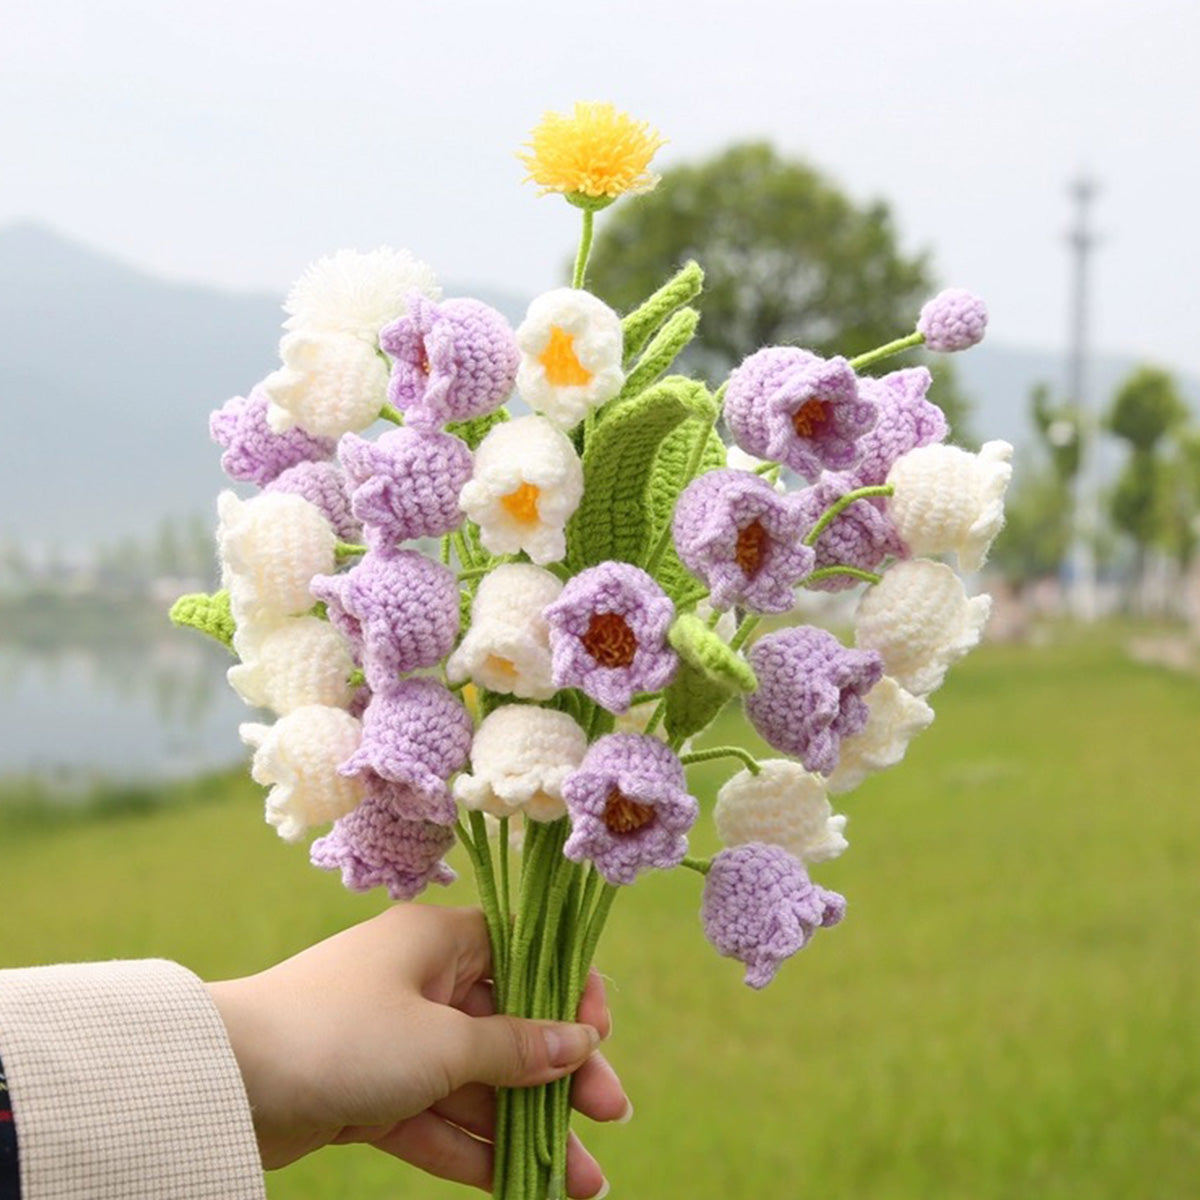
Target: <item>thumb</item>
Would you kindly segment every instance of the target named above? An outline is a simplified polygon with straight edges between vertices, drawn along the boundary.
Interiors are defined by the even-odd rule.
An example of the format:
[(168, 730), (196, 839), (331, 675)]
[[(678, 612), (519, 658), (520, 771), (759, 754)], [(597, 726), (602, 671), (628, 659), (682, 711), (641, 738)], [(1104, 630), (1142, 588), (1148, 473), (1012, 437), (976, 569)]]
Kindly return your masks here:
[(582, 1065), (599, 1045), (600, 1035), (592, 1026), (584, 1024), (533, 1020), (504, 1015), (468, 1018), (470, 1035), (462, 1040), (459, 1086), (468, 1082), (479, 1082), (498, 1087), (522, 1087), (543, 1084), (567, 1075)]

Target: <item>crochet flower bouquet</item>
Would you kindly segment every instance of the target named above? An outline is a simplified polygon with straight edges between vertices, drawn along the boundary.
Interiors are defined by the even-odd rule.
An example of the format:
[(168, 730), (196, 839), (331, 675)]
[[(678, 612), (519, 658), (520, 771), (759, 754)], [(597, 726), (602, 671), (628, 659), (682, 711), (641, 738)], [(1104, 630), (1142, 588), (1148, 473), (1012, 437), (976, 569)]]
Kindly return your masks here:
[[(311, 860), (357, 891), (382, 886), (397, 901), (454, 878), (444, 857), (458, 839), (474, 871), (494, 950), (496, 1004), (507, 1013), (571, 1019), (612, 901), (644, 871), (683, 868), (703, 876), (702, 928), (719, 953), (742, 961), (751, 987), (767, 985), (783, 961), (844, 916), (845, 899), (810, 880), (807, 867), (839, 855), (848, 845), (828, 799), (897, 761), (934, 715), (925, 698), (980, 636), (990, 599), (968, 594), (943, 555), (974, 571), (1002, 523), (1011, 447), (994, 441), (975, 454), (942, 444), (947, 428), (923, 366), (870, 377), (862, 369), (908, 347), (960, 351), (983, 336), (986, 310), (972, 294), (948, 290), (926, 304), (913, 334), (849, 362), (786, 345), (758, 349), (716, 390), (669, 369), (696, 331), (703, 270), (692, 262), (624, 318), (584, 288), (594, 215), (622, 193), (649, 189), (657, 135), (606, 105), (578, 105), (572, 115), (545, 118), (524, 157), (532, 179), (582, 210), (583, 233), (572, 285), (538, 296), (515, 333), (500, 312), (474, 299), (442, 299), (431, 270), (404, 251), (340, 252), (313, 265), (289, 294), (280, 368), (211, 417), (226, 473), (261, 490), (248, 499), (226, 491), (218, 499), (223, 591), (179, 600), (172, 618), (219, 637), (239, 658), (228, 680), (248, 703), (274, 712), (274, 724), (243, 724), (255, 780), (269, 787), (265, 817), (288, 842), (333, 822), (310, 846)], [(507, 1200), (563, 1196), (569, 1084), (500, 1095), (494, 1190)], [(688, 856), (688, 833), (700, 814), (687, 768), (722, 756), (740, 761), (712, 813), (723, 848), (710, 862)], [(860, 589), (853, 647), (791, 615), (798, 589)], [(735, 698), (756, 732), (783, 757), (759, 761), (739, 746), (689, 750), (690, 741)]]

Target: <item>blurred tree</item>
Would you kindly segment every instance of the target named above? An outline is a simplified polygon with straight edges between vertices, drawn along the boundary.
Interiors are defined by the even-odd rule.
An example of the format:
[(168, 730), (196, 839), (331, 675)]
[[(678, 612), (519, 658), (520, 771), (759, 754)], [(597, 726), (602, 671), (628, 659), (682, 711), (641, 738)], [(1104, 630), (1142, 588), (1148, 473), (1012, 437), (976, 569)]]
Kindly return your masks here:
[(1026, 465), (1019, 476), (1019, 483), (1006, 504), (1006, 524), (1002, 535), (993, 546), (990, 561), (1017, 589), (1039, 580), (1056, 576), (1067, 553), (1071, 535), (1071, 495), (1069, 487), (1054, 468), (1044, 464), (1032, 468)]
[[(589, 288), (623, 312), (635, 307), (684, 261), (694, 257), (707, 273), (700, 305), (703, 316), (688, 365), (713, 381), (762, 345), (797, 344), (821, 354), (854, 356), (911, 331), (921, 304), (934, 289), (926, 255), (907, 256), (900, 251), (889, 208), (880, 200), (858, 207), (831, 182), (803, 162), (783, 158), (767, 143), (735, 144), (712, 159), (669, 169), (659, 189), (606, 215), (596, 239), (589, 272)], [(931, 398), (945, 400), (952, 424), (963, 424), (966, 406), (945, 365), (938, 368), (942, 377)]]
[(1118, 389), (1107, 419), (1108, 428), (1117, 436), (1129, 442), (1134, 452), (1152, 453), (1162, 438), (1180, 428), (1188, 416), (1188, 409), (1172, 376), (1163, 370), (1148, 365), (1134, 370)]

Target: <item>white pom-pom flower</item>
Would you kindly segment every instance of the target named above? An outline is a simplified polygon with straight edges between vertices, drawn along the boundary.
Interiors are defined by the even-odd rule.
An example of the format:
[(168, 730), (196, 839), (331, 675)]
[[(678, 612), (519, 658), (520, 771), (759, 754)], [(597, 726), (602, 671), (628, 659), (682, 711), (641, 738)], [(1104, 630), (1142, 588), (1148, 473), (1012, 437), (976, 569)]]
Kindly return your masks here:
[(526, 705), (509, 705), (498, 708), (485, 718), (475, 735), (471, 752), (471, 773), (458, 775), (453, 786), (456, 798), (467, 807), (502, 817), (521, 812), (531, 820), (550, 821), (560, 818), (566, 811), (562, 796), (562, 784), (581, 762), (587, 750), (587, 735), (571, 717), (559, 711)]
[(848, 846), (844, 833), (847, 817), (833, 814), (822, 779), (791, 760), (774, 759), (761, 761), (758, 775), (744, 769), (731, 777), (720, 789), (714, 811), (714, 820), (721, 843), (727, 847), (757, 842), (780, 846), (805, 863), (822, 862), (839, 856)]
[(290, 315), (284, 329), (349, 334), (375, 344), (379, 330), (407, 313), (407, 298), (414, 290), (433, 300), (440, 299), (441, 291), (431, 267), (416, 258), (407, 250), (382, 246), (367, 253), (344, 248), (311, 264), (291, 288), (284, 307)]
[(1012, 473), (1013, 446), (1000, 440), (985, 443), (977, 455), (944, 443), (922, 446), (903, 455), (893, 464), (886, 481), (895, 491), (887, 500), (887, 509), (903, 541), (915, 555), (931, 555), (955, 551), (961, 569), (975, 570), (982, 566), (992, 542), (1004, 525), (1004, 499)]
[(991, 597), (985, 594), (968, 598), (960, 578), (948, 566), (924, 558), (897, 562), (884, 574), (880, 583), (867, 589), (856, 614), (856, 645), (862, 649), (874, 649), (882, 655), (885, 673), (913, 695), (925, 695), (941, 685), (949, 665), (977, 645), (991, 610)]
[(470, 629), (446, 663), (447, 678), (454, 684), (467, 679), (491, 691), (512, 694), (524, 699), (545, 700), (555, 694), (548, 626), (542, 616), (543, 609), (557, 598), (564, 585), (549, 572), (530, 563), (500, 564), (482, 579), (472, 602)]
[(460, 492), (460, 507), (480, 528), (481, 543), (495, 555), (526, 552), (532, 561), (540, 565), (561, 560), (566, 553), (565, 525), (578, 506), (583, 494), (583, 469), (572, 442), (545, 418), (534, 415), (498, 424), (488, 433), (476, 450), (472, 477)]
[(248, 723), (238, 727), (242, 741), (255, 749), (250, 773), (254, 781), (271, 788), (266, 801), (266, 819), (286, 841), (298, 841), (311, 826), (331, 822), (353, 810), (365, 795), (363, 781), (339, 775), (337, 768), (357, 749), (361, 736), (361, 723), (343, 709), (324, 706), (305, 706), (294, 711), (270, 726)]
[(238, 626), (258, 624), (305, 612), (315, 604), (308, 588), (315, 574), (330, 574), (335, 569), (337, 536), (326, 518), (312, 503), (292, 493), (263, 493), (244, 501), (228, 490), (218, 495), (218, 550), (224, 587), (228, 588), (233, 615)]
[(283, 366), (267, 376), (260, 386), (270, 400), (266, 419), (271, 430), (279, 434), (297, 426), (316, 436), (338, 437), (347, 432), (360, 432), (376, 420), (386, 400), (389, 367), (371, 342), (350, 334), (304, 330), (287, 333), (279, 343)]
[(230, 684), (247, 704), (270, 709), (281, 716), (307, 705), (344, 707), (349, 704), (354, 690), (349, 681), (355, 667), (348, 643), (331, 623), (312, 616), (302, 616), (277, 622), (250, 638), (242, 639), (242, 662), (228, 670), (227, 677)]
[(566, 431), (578, 424), (589, 410), (615, 396), (625, 381), (622, 366), (623, 338), (620, 317), (590, 292), (561, 287), (534, 299), (515, 335), (522, 355), (516, 385), (525, 402)]
[(838, 765), (826, 780), (827, 789), (834, 794), (847, 792), (858, 786), (871, 774), (895, 765), (903, 759), (909, 741), (932, 723), (935, 713), (926, 701), (906, 691), (893, 679), (885, 675), (865, 696), (869, 716), (866, 725), (860, 733), (841, 740)]

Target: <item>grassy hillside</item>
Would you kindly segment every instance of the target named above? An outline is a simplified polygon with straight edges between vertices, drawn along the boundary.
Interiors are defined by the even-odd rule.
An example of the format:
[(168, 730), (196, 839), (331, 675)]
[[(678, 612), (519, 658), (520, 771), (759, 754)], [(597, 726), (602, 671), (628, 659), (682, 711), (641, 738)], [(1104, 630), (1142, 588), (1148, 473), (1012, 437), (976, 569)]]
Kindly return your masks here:
[[(934, 700), (940, 717), (899, 768), (846, 797), (851, 851), (816, 874), (849, 897), (847, 922), (820, 935), (763, 994), (742, 987), (739, 968), (710, 951), (697, 927), (698, 877), (683, 871), (646, 879), (621, 899), (600, 952), (611, 981), (616, 1033), (609, 1047), (637, 1109), (628, 1127), (581, 1130), (607, 1167), (616, 1197), (750, 1198), (819, 1195), (825, 1200), (1025, 1200), (1191, 1197), (1200, 1174), (1200, 878), (1196, 780), (1200, 775), (1200, 680), (1131, 664), (1111, 645), (1073, 643), (1046, 650), (990, 647), (962, 665)], [(151, 811), (137, 795), (112, 815), (65, 819), (2, 817), (8, 903), (0, 911), (0, 955), (10, 964), (69, 957), (165, 954), (213, 976), (249, 971), (379, 907), (379, 899), (350, 896), (259, 822), (257, 788), (225, 779)], [(272, 1177), (271, 1200), (332, 1197), (444, 1200), (461, 1194), (358, 1147), (327, 1152)], [(465, 900), (463, 886), (435, 898)]]

